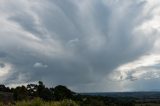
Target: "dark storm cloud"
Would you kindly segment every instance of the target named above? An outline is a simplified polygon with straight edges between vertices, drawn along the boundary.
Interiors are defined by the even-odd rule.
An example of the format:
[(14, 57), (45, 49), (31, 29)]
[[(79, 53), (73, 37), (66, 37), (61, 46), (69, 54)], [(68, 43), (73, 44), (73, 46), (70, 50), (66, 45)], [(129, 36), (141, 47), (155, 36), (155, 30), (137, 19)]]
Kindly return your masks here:
[(8, 55), (4, 52), (1, 52), (0, 50), (0, 58), (3, 58), (7, 56)]
[[(2, 61), (11, 63), (14, 66), (11, 71), (12, 75), (7, 79), (4, 82), (8, 84), (13, 83), (33, 82), (39, 80), (43, 80), (48, 85), (55, 84), (63, 84), (68, 85), (79, 91), (86, 91), (84, 88), (91, 84), (95, 85), (115, 69), (121, 65), (134, 60), (143, 55), (151, 49), (153, 41), (141, 33), (134, 32), (134, 29), (143, 22), (142, 20), (146, 19), (146, 16), (141, 16), (146, 2), (138, 2), (138, 0), (132, 1), (122, 0), (124, 1), (114, 1), (110, 4), (109, 1), (97, 0), (81, 0), (83, 1), (77, 0), (61, 0), (31, 1), (22, 1), (16, 0), (16, 3), (5, 1), (5, 10), (6, 12), (1, 15), (7, 16), (1, 19), (6, 21), (2, 24), (9, 25), (9, 29), (4, 27), (5, 31), (0, 31), (4, 36), (0, 35), (0, 37), (5, 40), (0, 40), (0, 48), (5, 48), (3, 51), (10, 55)], [(4, 57), (4, 54), (0, 52), (0, 57)], [(12, 34), (12, 38), (7, 34)], [(5, 42), (10, 41), (9, 44)], [(77, 89), (82, 88), (83, 85), (84, 89)], [(16, 8), (15, 10), (10, 8)]]

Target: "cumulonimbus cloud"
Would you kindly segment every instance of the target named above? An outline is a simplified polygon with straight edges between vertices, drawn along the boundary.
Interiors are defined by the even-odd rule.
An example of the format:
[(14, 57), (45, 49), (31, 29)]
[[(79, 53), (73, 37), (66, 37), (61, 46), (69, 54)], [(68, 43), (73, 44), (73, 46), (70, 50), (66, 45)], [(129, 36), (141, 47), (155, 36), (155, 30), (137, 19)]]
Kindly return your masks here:
[[(22, 0), (8, 1), (2, 0), (0, 6), (0, 24), (3, 26), (0, 30), (0, 60), (12, 64), (11, 75), (2, 82), (7, 84), (16, 83), (33, 82), (39, 80), (43, 80), (46, 84), (50, 85), (51, 83), (55, 84), (64, 84), (69, 86), (78, 91), (89, 91), (90, 87), (95, 87), (94, 92), (103, 89), (113, 89), (102, 86), (109, 82), (107, 82), (106, 77), (120, 66), (136, 60), (140, 57), (152, 52), (153, 49), (157, 40), (158, 27), (151, 28), (148, 26), (149, 22), (151, 27), (155, 22), (157, 13), (156, 1), (158, 0), (152, 0), (152, 2), (144, 0), (138, 1), (140, 0), (112, 0), (114, 1), (106, 0), (63, 0), (59, 1), (55, 0), (26, 0)], [(100, 82), (102, 82), (100, 88), (96, 88), (96, 85)], [(114, 87), (120, 85), (112, 83)], [(152, 7), (155, 7), (156, 9), (152, 11)], [(33, 66), (39, 67), (37, 69)]]

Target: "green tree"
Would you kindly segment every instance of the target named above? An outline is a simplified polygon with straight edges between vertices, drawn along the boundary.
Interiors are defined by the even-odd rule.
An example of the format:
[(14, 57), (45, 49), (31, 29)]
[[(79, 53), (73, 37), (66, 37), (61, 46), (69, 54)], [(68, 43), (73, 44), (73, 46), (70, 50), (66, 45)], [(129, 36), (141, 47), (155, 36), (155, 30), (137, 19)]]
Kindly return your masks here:
[(37, 93), (40, 98), (42, 96), (42, 92), (45, 88), (45, 86), (42, 81), (37, 82), (39, 83), (37, 87)]
[(27, 85), (28, 95), (32, 97), (37, 97), (38, 96), (37, 91), (37, 86), (39, 85), (33, 84), (29, 84)]
[(68, 87), (61, 85), (59, 85), (55, 87), (54, 90), (53, 89), (55, 99), (58, 100), (69, 99), (73, 98), (74, 92), (73, 92), (67, 88)]
[(28, 92), (26, 87), (24, 86), (19, 87), (21, 86), (19, 86), (17, 87), (13, 90), (13, 96), (15, 100), (23, 100), (28, 98)]
[(46, 88), (41, 91), (41, 95), (40, 95), (42, 99), (49, 101), (49, 100), (53, 100), (54, 98), (53, 93), (50, 89)]

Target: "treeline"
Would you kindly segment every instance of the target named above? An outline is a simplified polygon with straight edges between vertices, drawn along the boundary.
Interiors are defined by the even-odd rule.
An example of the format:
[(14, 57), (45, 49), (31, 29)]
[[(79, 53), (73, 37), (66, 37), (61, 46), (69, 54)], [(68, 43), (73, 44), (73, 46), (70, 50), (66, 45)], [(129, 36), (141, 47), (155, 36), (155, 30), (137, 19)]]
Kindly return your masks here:
[(16, 101), (25, 100), (32, 99), (38, 97), (42, 99), (47, 101), (54, 100), (61, 101), (59, 100), (68, 99), (73, 99), (76, 94), (76, 93), (72, 91), (65, 86), (61, 85), (59, 85), (54, 88), (49, 88), (44, 85), (42, 81), (39, 81), (38, 84), (28, 84), (27, 86), (21, 85), (23, 86), (18, 86), (15, 88), (11, 88), (7, 87), (4, 85), (0, 85), (0, 91), (3, 92), (12, 93), (13, 95), (13, 99)]
[(0, 92), (2, 92), (5, 94), (11, 94), (13, 99), (13, 103), (16, 101), (21, 101), (26, 100), (24, 101), (33, 100), (36, 98), (39, 98), (45, 101), (56, 101), (71, 100), (75, 102), (80, 106), (134, 106), (134, 102), (132, 99), (122, 98), (124, 99), (118, 98), (113, 98), (109, 97), (99, 96), (82, 95), (72, 91), (65, 86), (61, 85), (59, 85), (53, 88), (54, 87), (49, 88), (44, 85), (42, 81), (39, 81), (38, 84), (29, 84), (26, 86), (19, 86), (15, 88), (11, 88), (7, 87), (4, 85), (0, 85)]

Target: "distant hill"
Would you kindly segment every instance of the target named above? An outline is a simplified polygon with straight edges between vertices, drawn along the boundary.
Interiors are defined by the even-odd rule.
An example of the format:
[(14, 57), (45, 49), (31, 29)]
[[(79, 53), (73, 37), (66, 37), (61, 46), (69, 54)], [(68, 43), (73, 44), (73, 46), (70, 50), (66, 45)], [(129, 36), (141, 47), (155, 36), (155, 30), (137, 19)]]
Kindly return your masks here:
[(82, 95), (99, 96), (103, 96), (114, 97), (127, 97), (142, 98), (159, 98), (160, 100), (160, 92), (158, 91), (148, 91), (150, 92), (147, 91), (145, 92), (108, 92), (94, 93), (79, 93)]

